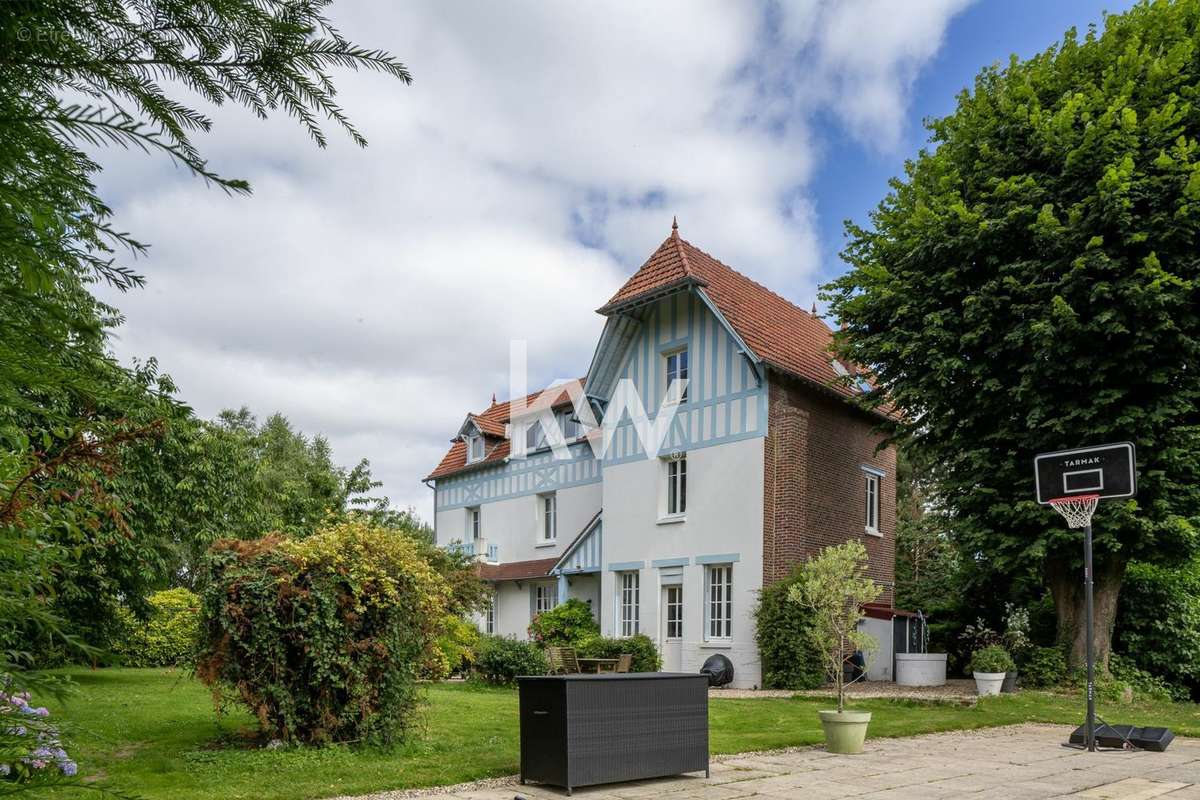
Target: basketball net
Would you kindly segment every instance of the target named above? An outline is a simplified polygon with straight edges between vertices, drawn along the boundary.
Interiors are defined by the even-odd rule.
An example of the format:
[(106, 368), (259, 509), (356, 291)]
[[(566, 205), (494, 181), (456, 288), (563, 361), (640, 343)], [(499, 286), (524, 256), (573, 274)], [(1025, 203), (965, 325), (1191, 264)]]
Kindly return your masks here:
[(1049, 504), (1059, 513), (1063, 516), (1070, 528), (1075, 529), (1082, 528), (1088, 525), (1098, 504), (1099, 495), (1080, 495), (1049, 500)]

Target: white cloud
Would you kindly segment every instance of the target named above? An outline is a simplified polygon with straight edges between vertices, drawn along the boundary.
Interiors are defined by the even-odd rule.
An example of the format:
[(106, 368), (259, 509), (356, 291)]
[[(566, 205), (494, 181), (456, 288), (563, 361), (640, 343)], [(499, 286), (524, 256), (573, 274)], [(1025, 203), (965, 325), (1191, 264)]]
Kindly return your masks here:
[(593, 313), (666, 235), (673, 213), (692, 242), (805, 304), (813, 298), (819, 248), (814, 205), (805, 193), (817, 147), (807, 121), (814, 113), (832, 111), (855, 137), (876, 148), (896, 141), (916, 72), (937, 50), (946, 26), (961, 2), (905, 3), (903, 19), (888, 19), (891, 3), (853, 2), (762, 8), (736, 3), (343, 3), (333, 8), (334, 21), (351, 39), (396, 53), (415, 74), (412, 88), (371, 74), (340, 76), (341, 102), (372, 145), (360, 152), (331, 129), (331, 147), (321, 152), (286, 118), (264, 123), (237, 109), (217, 109), (215, 131), (201, 143), (215, 169), (252, 180), (254, 196), (232, 199), (156, 161), (108, 153), (102, 187), (116, 202), (119, 225), (154, 245), (143, 266), (150, 288), (116, 300), (129, 319), (116, 346), (121, 355), (157, 355), (201, 414), (248, 403), (260, 416), (280, 409), (305, 431), (326, 433), (344, 464), (368, 456), (393, 500), (430, 514), (430, 492), (417, 481), (436, 464), (464, 413), (506, 392), (508, 339), (528, 339), (533, 382), (583, 371), (603, 321)]

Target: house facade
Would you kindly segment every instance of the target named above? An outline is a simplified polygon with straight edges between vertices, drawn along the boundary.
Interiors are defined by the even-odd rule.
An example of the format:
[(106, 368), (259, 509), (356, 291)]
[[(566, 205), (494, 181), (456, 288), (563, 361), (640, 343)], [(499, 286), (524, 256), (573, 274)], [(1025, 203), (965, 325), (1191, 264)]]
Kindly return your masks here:
[[(484, 632), (525, 637), (532, 617), (571, 597), (587, 601), (607, 637), (645, 633), (659, 645), (667, 671), (695, 672), (709, 656), (721, 652), (734, 662), (736, 688), (762, 684), (753, 615), (762, 588), (823, 547), (853, 538), (865, 542), (872, 574), (885, 591), (874, 617), (889, 620), (894, 574), (895, 514), (895, 452), (880, 446), (879, 418), (853, 401), (872, 384), (829, 353), (832, 333), (825, 323), (683, 240), (674, 225), (671, 235), (599, 312), (608, 318), (585, 379), (467, 415), (447, 454), (426, 480), (435, 490), (437, 544), (465, 548), (479, 559), (481, 575), (494, 586), (494, 603), (477, 621)], [(871, 677), (890, 677), (890, 659), (883, 659)]]

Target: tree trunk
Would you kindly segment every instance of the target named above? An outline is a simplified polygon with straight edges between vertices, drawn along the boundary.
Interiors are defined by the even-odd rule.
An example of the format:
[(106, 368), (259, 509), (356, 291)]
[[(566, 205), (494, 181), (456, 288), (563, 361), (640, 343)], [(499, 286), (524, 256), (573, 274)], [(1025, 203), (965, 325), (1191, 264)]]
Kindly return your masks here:
[[(1054, 602), (1057, 620), (1057, 641), (1067, 655), (1068, 667), (1073, 670), (1086, 668), (1086, 609), (1082, 566), (1074, 564), (1071, 558), (1049, 557), (1046, 563), (1047, 580)], [(1118, 596), (1123, 580), (1126, 564), (1125, 560), (1110, 558), (1094, 562), (1094, 649), (1097, 668), (1103, 672), (1107, 672), (1117, 608)]]

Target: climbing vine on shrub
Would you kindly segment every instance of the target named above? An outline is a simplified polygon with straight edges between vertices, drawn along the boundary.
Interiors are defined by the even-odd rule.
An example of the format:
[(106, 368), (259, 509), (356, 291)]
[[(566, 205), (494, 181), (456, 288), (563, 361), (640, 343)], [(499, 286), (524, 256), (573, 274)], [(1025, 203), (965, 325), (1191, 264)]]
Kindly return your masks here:
[(202, 649), (197, 660), (197, 676), (218, 695), (229, 692), (252, 711), (265, 735), (299, 742), (362, 741), (386, 744), (402, 739), (412, 726), (418, 699), (416, 681), (421, 671), (433, 668), (451, 594), (448, 584), (421, 554), (420, 545), (405, 535), (356, 520), (326, 527), (301, 541), (274, 535), (253, 541), (219, 541), (211, 550), (202, 601)]
[(757, 642), (761, 657), (763, 689), (810, 689), (820, 687), (825, 681), (824, 670), (820, 656), (811, 643), (809, 619), (812, 612), (802, 604), (789, 602), (788, 596), (792, 586), (798, 585), (801, 579), (799, 571), (795, 570), (788, 577), (769, 586), (762, 591), (755, 613)]
[(535, 617), (529, 627), (530, 636), (534, 642), (544, 647), (555, 646), (576, 646), (588, 638), (599, 635), (600, 629), (588, 604), (576, 598), (572, 598), (547, 611), (542, 612)]

